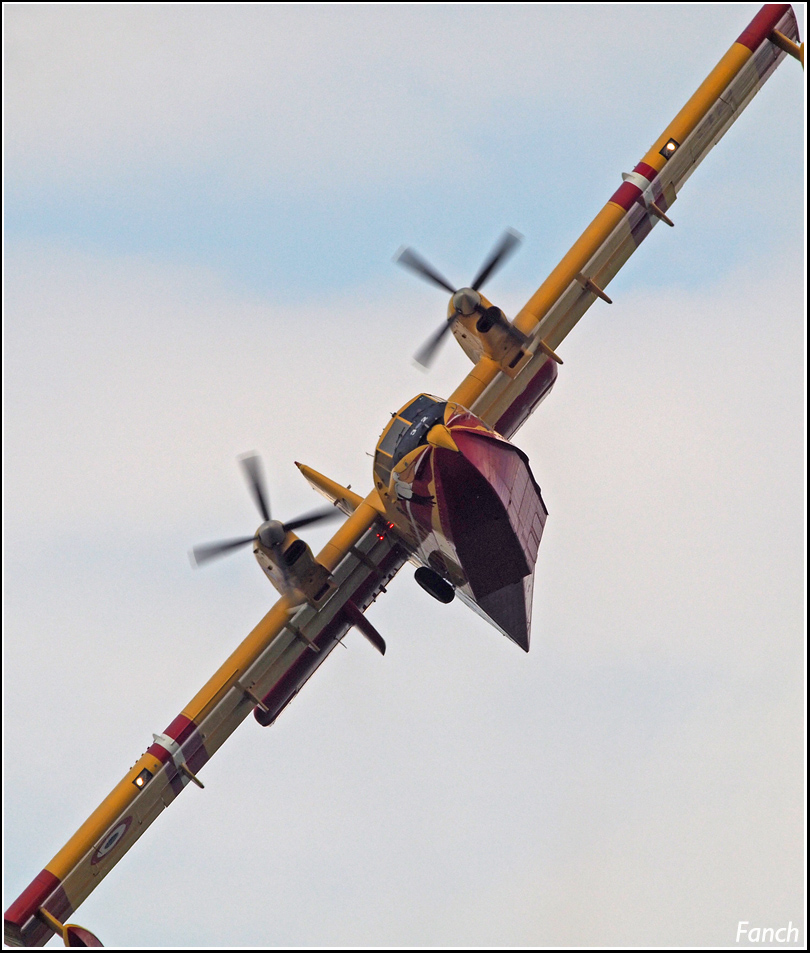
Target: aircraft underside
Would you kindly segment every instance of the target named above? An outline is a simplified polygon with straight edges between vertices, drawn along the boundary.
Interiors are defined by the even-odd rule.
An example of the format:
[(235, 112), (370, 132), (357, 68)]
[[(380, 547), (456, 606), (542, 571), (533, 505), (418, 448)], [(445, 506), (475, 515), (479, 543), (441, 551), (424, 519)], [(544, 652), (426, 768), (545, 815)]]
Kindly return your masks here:
[[(526, 651), (529, 647), (534, 569), (547, 511), (525, 454), (460, 406), (436, 401), (436, 413), (419, 406), (425, 420), (423, 443), (399, 458), (394, 447), (390, 484), (382, 490), (388, 513), (399, 531), (404, 531), (415, 550), (414, 559), (446, 581), (463, 601)], [(403, 426), (400, 441), (406, 444), (419, 426), (417, 422), (407, 430)], [(410, 416), (406, 407), (400, 414)]]

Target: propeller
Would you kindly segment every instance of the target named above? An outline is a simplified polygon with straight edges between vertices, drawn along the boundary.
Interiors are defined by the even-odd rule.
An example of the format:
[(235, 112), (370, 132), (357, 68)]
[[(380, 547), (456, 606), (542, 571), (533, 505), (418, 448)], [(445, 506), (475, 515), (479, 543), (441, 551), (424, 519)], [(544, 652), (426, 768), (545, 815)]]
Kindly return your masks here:
[(509, 228), (503, 235), (477, 273), (470, 286), (456, 289), (431, 265), (410, 247), (405, 247), (396, 255), (394, 260), (429, 282), (451, 293), (454, 311), (415, 355), (415, 361), (424, 367), (429, 365), (441, 342), (451, 328), (458, 315), (469, 316), (477, 312), (481, 313), (484, 326), (478, 329), (484, 332), (495, 323), (499, 323), (522, 344), (527, 339), (504, 316), (500, 309), (495, 308), (485, 309), (478, 291), (494, 272), (508, 259), (522, 239), (522, 235)]
[(258, 540), (267, 548), (274, 548), (282, 544), (288, 533), (300, 528), (340, 516), (341, 512), (334, 507), (330, 507), (311, 512), (284, 523), (271, 518), (269, 499), (266, 489), (259, 456), (255, 454), (247, 454), (239, 458), (254, 500), (263, 519), (263, 523), (254, 534), (195, 547), (191, 553), (192, 562), (197, 566)]

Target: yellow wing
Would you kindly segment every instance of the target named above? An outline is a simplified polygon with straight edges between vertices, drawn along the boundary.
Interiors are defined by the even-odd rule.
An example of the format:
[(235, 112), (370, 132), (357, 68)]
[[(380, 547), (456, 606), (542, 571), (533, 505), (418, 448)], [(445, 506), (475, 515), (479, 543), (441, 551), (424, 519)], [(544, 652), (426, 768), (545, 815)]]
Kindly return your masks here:
[(604, 289), (659, 221), (672, 225), (667, 214), (683, 184), (744, 109), (787, 53), (803, 61), (803, 44), (798, 46), (798, 26), (790, 4), (765, 5), (631, 172), (623, 174), (622, 184), (515, 318), (514, 326), (531, 339), (525, 350), (532, 354), (515, 377), (506, 374), (496, 362), (484, 356), (450, 397), (470, 410), (504, 436), (510, 437), (523, 424), (548, 391), (556, 376), (556, 349), (598, 297), (609, 301)]
[[(148, 827), (188, 784), (201, 783), (196, 774), (251, 711), (262, 724), (269, 724), (288, 703), (352, 625), (359, 625), (379, 649), (381, 641), (361, 615), (410, 555), (389, 533), (376, 492), (362, 501), (334, 486), (326, 493), (350, 516), (317, 558), (334, 576), (338, 588), (323, 608), (292, 607), (281, 598), (201, 690), (132, 767), (105, 800), (5, 913), (5, 940), (8, 945), (42, 946), (62, 925)], [(529, 358), (517, 375), (506, 375), (492, 359), (483, 357), (449, 399), (464, 406), (507, 437), (516, 431), (543, 397), (555, 375), (554, 351), (582, 316), (653, 227), (664, 220), (683, 182), (729, 127), (787, 52), (802, 59), (795, 16), (789, 4), (765, 6), (622, 184), (515, 319), (515, 326), (529, 338)], [(76, 927), (87, 946), (93, 936)]]
[(270, 725), (354, 624), (382, 651), (385, 644), (361, 615), (405, 562), (409, 554), (388, 531), (376, 493), (364, 499), (341, 500), (341, 508), (354, 510), (317, 558), (331, 571), (338, 588), (319, 611), (306, 604), (292, 609), (282, 597), (193, 699), (151, 745), (97, 809), (5, 913), (5, 942), (14, 946), (37, 946), (46, 943), (159, 815), (191, 782), (203, 786), (196, 774), (252, 711), (261, 724)]

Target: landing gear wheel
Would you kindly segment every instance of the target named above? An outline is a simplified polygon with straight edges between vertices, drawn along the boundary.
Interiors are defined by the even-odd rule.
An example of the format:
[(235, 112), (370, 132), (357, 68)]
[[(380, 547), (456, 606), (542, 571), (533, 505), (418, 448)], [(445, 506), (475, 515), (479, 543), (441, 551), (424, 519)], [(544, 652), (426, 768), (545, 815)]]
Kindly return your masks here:
[(441, 576), (433, 570), (427, 567), (421, 567), (415, 571), (415, 580), (423, 589), (440, 602), (444, 604), (448, 604), (453, 601), (455, 594), (455, 588)]

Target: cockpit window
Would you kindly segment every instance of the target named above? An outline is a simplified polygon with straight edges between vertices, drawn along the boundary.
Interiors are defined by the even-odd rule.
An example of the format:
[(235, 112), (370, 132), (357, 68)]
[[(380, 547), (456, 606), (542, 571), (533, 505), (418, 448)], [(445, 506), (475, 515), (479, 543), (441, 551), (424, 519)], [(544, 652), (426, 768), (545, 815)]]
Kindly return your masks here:
[(443, 421), (447, 403), (426, 395), (421, 395), (396, 415), (380, 440), (375, 457), (374, 471), (385, 486), (389, 483), (391, 470), (406, 454), (426, 443), (427, 434), (434, 425)]
[(446, 404), (426, 395), (420, 395), (415, 401), (399, 412), (399, 416), (410, 422), (414, 422), (429, 408), (441, 404), (443, 409)]
[(374, 465), (375, 472), (384, 486), (387, 486), (390, 480), (390, 474), (392, 463), (390, 456), (382, 453), (378, 450), (375, 456)]
[[(427, 400), (430, 404), (423, 404), (412, 423), (402, 433), (398, 440), (393, 453), (393, 466), (407, 454), (426, 442), (427, 434), (433, 426), (443, 421), (446, 403), (433, 400), (429, 398), (423, 398), (419, 400)], [(417, 401), (407, 410), (412, 413), (419, 401)]]
[(396, 417), (385, 435), (379, 445), (379, 449), (383, 452), (389, 455), (393, 455), (398, 442), (403, 433), (410, 427), (410, 423), (400, 417)]

